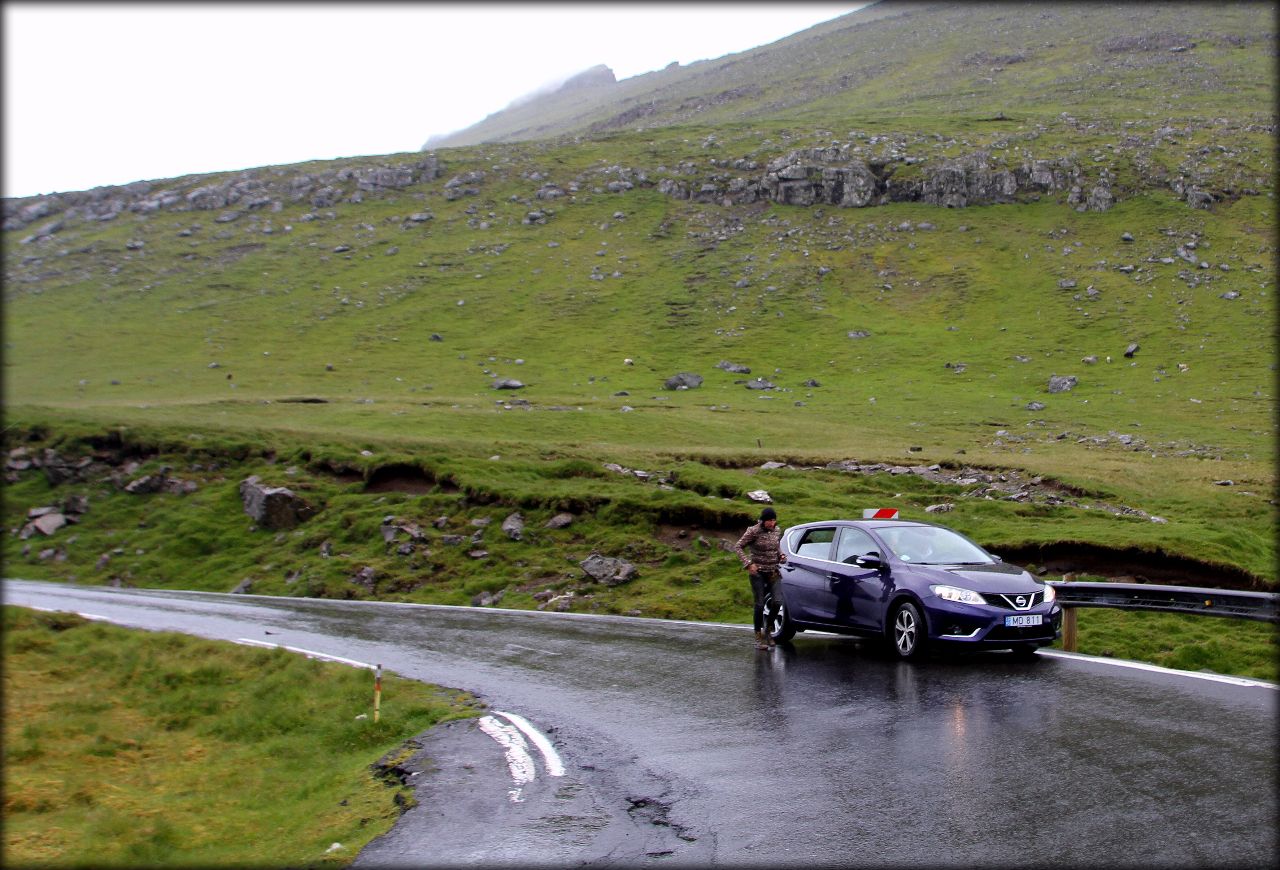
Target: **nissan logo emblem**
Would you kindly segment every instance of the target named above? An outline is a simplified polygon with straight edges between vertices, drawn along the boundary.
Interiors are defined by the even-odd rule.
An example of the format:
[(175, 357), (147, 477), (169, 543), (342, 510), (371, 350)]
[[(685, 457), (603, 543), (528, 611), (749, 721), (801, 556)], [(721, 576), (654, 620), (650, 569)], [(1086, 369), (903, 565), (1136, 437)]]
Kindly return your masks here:
[(1022, 608), (1026, 606), (1026, 596), (1017, 596), (1015, 600), (1017, 607)]

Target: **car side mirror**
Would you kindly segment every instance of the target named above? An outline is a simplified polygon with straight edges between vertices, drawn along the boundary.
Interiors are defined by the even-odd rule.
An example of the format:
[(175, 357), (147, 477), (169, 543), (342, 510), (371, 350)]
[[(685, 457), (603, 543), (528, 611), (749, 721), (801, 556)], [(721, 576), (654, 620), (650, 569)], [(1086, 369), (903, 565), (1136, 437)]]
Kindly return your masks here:
[(1000, 556), (994, 554), (990, 554), (994, 562), (999, 563), (1003, 561)]
[(883, 563), (880, 557), (879, 553), (873, 551), (856, 557), (853, 561), (854, 565), (865, 568), (879, 568), (883, 567)]

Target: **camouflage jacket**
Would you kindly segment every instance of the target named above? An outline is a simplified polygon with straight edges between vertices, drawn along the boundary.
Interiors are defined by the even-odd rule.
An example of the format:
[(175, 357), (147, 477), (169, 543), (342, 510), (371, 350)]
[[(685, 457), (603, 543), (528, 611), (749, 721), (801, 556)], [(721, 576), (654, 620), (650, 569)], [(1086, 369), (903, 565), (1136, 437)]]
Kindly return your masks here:
[(767, 529), (761, 521), (746, 530), (737, 543), (734, 548), (744, 568), (753, 563), (761, 570), (770, 571), (777, 571), (781, 560), (779, 546), (782, 529), (776, 526), (772, 529)]

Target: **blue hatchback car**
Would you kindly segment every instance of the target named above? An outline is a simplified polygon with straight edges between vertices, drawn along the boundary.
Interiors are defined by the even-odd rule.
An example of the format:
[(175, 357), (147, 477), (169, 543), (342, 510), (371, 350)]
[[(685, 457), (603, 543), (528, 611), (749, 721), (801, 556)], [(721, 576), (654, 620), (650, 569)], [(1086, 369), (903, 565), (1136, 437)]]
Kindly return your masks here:
[(888, 639), (900, 658), (913, 659), (930, 646), (962, 646), (975, 649), (1010, 649), (1026, 656), (1053, 642), (1060, 632), (1062, 613), (1053, 589), (1020, 568), (1005, 563), (956, 531), (930, 523), (892, 519), (863, 519), (807, 523), (785, 529), (780, 545), (787, 558), (781, 567), (781, 601), (769, 602), (766, 627), (775, 640), (784, 641), (807, 629)]

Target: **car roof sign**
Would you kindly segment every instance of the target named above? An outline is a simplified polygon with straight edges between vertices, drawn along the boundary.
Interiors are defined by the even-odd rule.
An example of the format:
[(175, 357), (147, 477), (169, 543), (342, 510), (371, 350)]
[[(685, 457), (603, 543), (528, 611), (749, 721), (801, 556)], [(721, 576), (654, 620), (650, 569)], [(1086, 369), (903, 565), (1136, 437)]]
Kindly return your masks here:
[(890, 520), (897, 519), (899, 515), (898, 509), (882, 508), (877, 509), (863, 509), (863, 519), (879, 519)]

